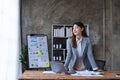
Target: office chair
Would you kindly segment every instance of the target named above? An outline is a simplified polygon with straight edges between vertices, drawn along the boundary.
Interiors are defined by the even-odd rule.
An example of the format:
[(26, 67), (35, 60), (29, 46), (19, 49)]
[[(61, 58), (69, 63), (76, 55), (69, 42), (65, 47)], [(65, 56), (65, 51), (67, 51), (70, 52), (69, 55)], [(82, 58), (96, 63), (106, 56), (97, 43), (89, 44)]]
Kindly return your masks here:
[(103, 60), (95, 60), (96, 63), (99, 69), (104, 70), (105, 70), (105, 61)]

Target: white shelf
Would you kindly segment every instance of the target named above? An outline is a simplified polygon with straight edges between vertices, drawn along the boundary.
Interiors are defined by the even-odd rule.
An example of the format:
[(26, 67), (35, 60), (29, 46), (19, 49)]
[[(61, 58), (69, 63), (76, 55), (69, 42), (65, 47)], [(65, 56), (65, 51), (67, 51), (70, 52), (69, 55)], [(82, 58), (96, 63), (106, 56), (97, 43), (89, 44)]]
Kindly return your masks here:
[(52, 36), (51, 34), (52, 38), (51, 37), (52, 41), (51, 39), (52, 43), (51, 45), (53, 46), (51, 46), (52, 48), (51, 52), (52, 54), (51, 58), (52, 60), (64, 62), (65, 61), (66, 53), (67, 55), (66, 44), (66, 39), (71, 36), (72, 36), (72, 25), (68, 24), (53, 24), (52, 27)]

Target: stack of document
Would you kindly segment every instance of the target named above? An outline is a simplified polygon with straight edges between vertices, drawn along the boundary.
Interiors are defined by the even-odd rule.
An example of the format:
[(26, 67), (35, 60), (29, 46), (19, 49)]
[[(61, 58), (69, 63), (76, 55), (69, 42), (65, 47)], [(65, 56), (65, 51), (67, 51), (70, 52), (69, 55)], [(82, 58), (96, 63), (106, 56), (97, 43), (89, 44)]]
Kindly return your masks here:
[(43, 71), (44, 74), (57, 74), (55, 72), (51, 71)]
[(103, 76), (103, 73), (99, 72), (97, 72), (85, 70), (86, 71), (76, 71), (76, 73), (75, 74), (71, 74), (71, 76)]

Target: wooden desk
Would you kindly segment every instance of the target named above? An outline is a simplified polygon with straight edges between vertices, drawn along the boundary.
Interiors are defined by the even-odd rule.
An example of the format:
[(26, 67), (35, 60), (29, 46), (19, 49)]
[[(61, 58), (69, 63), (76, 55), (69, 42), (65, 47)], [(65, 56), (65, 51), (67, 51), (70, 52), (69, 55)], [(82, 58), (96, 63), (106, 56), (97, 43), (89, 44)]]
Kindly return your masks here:
[(120, 71), (106, 71), (104, 72), (104, 76), (100, 77), (102, 76), (98, 77), (92, 77), (78, 76), (65, 75), (61, 74), (43, 74), (42, 71), (32, 71), (28, 70), (24, 72), (19, 78), (19, 80), (120, 80), (120, 77), (116, 77), (116, 73), (120, 73)]

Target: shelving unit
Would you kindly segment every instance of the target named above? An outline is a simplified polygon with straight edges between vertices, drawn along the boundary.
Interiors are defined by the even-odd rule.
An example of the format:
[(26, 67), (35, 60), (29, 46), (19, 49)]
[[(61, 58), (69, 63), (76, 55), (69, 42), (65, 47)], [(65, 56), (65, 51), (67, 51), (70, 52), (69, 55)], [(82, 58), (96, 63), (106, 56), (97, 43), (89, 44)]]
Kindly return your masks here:
[(52, 40), (51, 44), (52, 43), (51, 45), (52, 49), (51, 51), (52, 55), (51, 57), (53, 61), (59, 61), (64, 62), (66, 57), (67, 52), (66, 49), (66, 39), (72, 35), (72, 25), (68, 24), (53, 24), (52, 27), (52, 32), (51, 30), (52, 34), (51, 36), (52, 36), (51, 40), (52, 38), (51, 42)]

